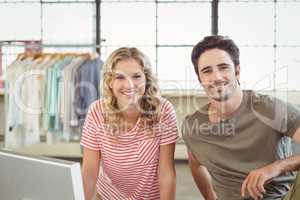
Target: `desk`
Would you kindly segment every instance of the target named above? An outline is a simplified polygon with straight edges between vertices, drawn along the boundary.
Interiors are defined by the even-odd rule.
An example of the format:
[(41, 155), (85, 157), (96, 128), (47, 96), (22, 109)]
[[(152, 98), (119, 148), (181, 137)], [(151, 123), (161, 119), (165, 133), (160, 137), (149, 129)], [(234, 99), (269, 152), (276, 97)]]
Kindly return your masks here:
[[(81, 159), (82, 155), (79, 143), (62, 143), (51, 145), (45, 144), (47, 143), (42, 143), (31, 145), (27, 147), (17, 149), (13, 150), (20, 153), (23, 153), (33, 155), (40, 155), (50, 157), (62, 158), (71, 159)], [(175, 155), (175, 159), (178, 160), (187, 160), (187, 154), (186, 147), (184, 143), (177, 143), (176, 146)]]

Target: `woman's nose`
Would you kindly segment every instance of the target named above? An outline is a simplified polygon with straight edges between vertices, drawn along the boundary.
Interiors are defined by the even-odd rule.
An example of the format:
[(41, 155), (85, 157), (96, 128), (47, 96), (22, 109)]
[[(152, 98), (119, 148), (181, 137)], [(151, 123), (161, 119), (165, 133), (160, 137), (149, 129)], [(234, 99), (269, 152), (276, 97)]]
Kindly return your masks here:
[(126, 78), (124, 85), (124, 87), (127, 87), (125, 88), (130, 89), (134, 87), (134, 83), (133, 82), (130, 78)]

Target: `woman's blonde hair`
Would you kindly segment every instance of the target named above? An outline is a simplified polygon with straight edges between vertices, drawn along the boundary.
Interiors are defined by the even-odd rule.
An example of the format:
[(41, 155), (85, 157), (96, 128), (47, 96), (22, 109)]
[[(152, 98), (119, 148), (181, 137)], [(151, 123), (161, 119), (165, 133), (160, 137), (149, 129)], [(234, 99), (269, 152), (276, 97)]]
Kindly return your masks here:
[(128, 59), (132, 58), (141, 66), (145, 76), (146, 80), (145, 88), (145, 92), (142, 96), (138, 101), (138, 105), (141, 115), (141, 119), (144, 125), (148, 126), (151, 130), (152, 125), (153, 125), (159, 121), (160, 107), (160, 92), (158, 86), (157, 81), (152, 72), (150, 62), (146, 55), (136, 48), (123, 47), (118, 49), (111, 53), (104, 65), (102, 72), (101, 89), (101, 93), (104, 100), (105, 114), (105, 120), (107, 124), (111, 126), (114, 135), (121, 128), (122, 124), (120, 124), (121, 115), (121, 111), (118, 106), (117, 100), (113, 93), (112, 89), (110, 88), (110, 84), (114, 77), (114, 71), (116, 66), (118, 62)]

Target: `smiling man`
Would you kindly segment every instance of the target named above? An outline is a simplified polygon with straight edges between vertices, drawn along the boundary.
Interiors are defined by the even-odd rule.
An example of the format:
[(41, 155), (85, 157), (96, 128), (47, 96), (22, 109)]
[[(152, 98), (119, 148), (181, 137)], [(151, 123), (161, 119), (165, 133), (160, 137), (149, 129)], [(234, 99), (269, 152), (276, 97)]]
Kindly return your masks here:
[(260, 199), (272, 200), (277, 199), (300, 199), (298, 188), (299, 181), (294, 182), (295, 178), (294, 172), (300, 169), (300, 156), (292, 155), (292, 138), (296, 143), (300, 143), (300, 111), (292, 105), (270, 96), (259, 94), (253, 91), (245, 91), (241, 90), (239, 81), (240, 73), (239, 50), (233, 40), (222, 36), (208, 36), (198, 43), (192, 51), (192, 60), (196, 74), (208, 97), (209, 103), (186, 117), (182, 126), (182, 134), (188, 149), (189, 163), (193, 177), (199, 189), (206, 200), (212, 200), (216, 199), (223, 200)]

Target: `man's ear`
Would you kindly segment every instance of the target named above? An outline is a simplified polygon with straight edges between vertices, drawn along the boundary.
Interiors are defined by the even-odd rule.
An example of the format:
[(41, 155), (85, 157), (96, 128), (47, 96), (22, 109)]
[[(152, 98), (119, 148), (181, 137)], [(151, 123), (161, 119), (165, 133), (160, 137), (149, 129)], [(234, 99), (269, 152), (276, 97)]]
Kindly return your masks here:
[(197, 70), (198, 70), (196, 74), (199, 82), (202, 83), (201, 79), (200, 78), (199, 66), (198, 65)]
[(239, 80), (240, 78), (240, 65), (237, 65), (235, 68), (235, 74), (237, 79)]
[(198, 76), (198, 80), (201, 84), (201, 80), (199, 74)]

